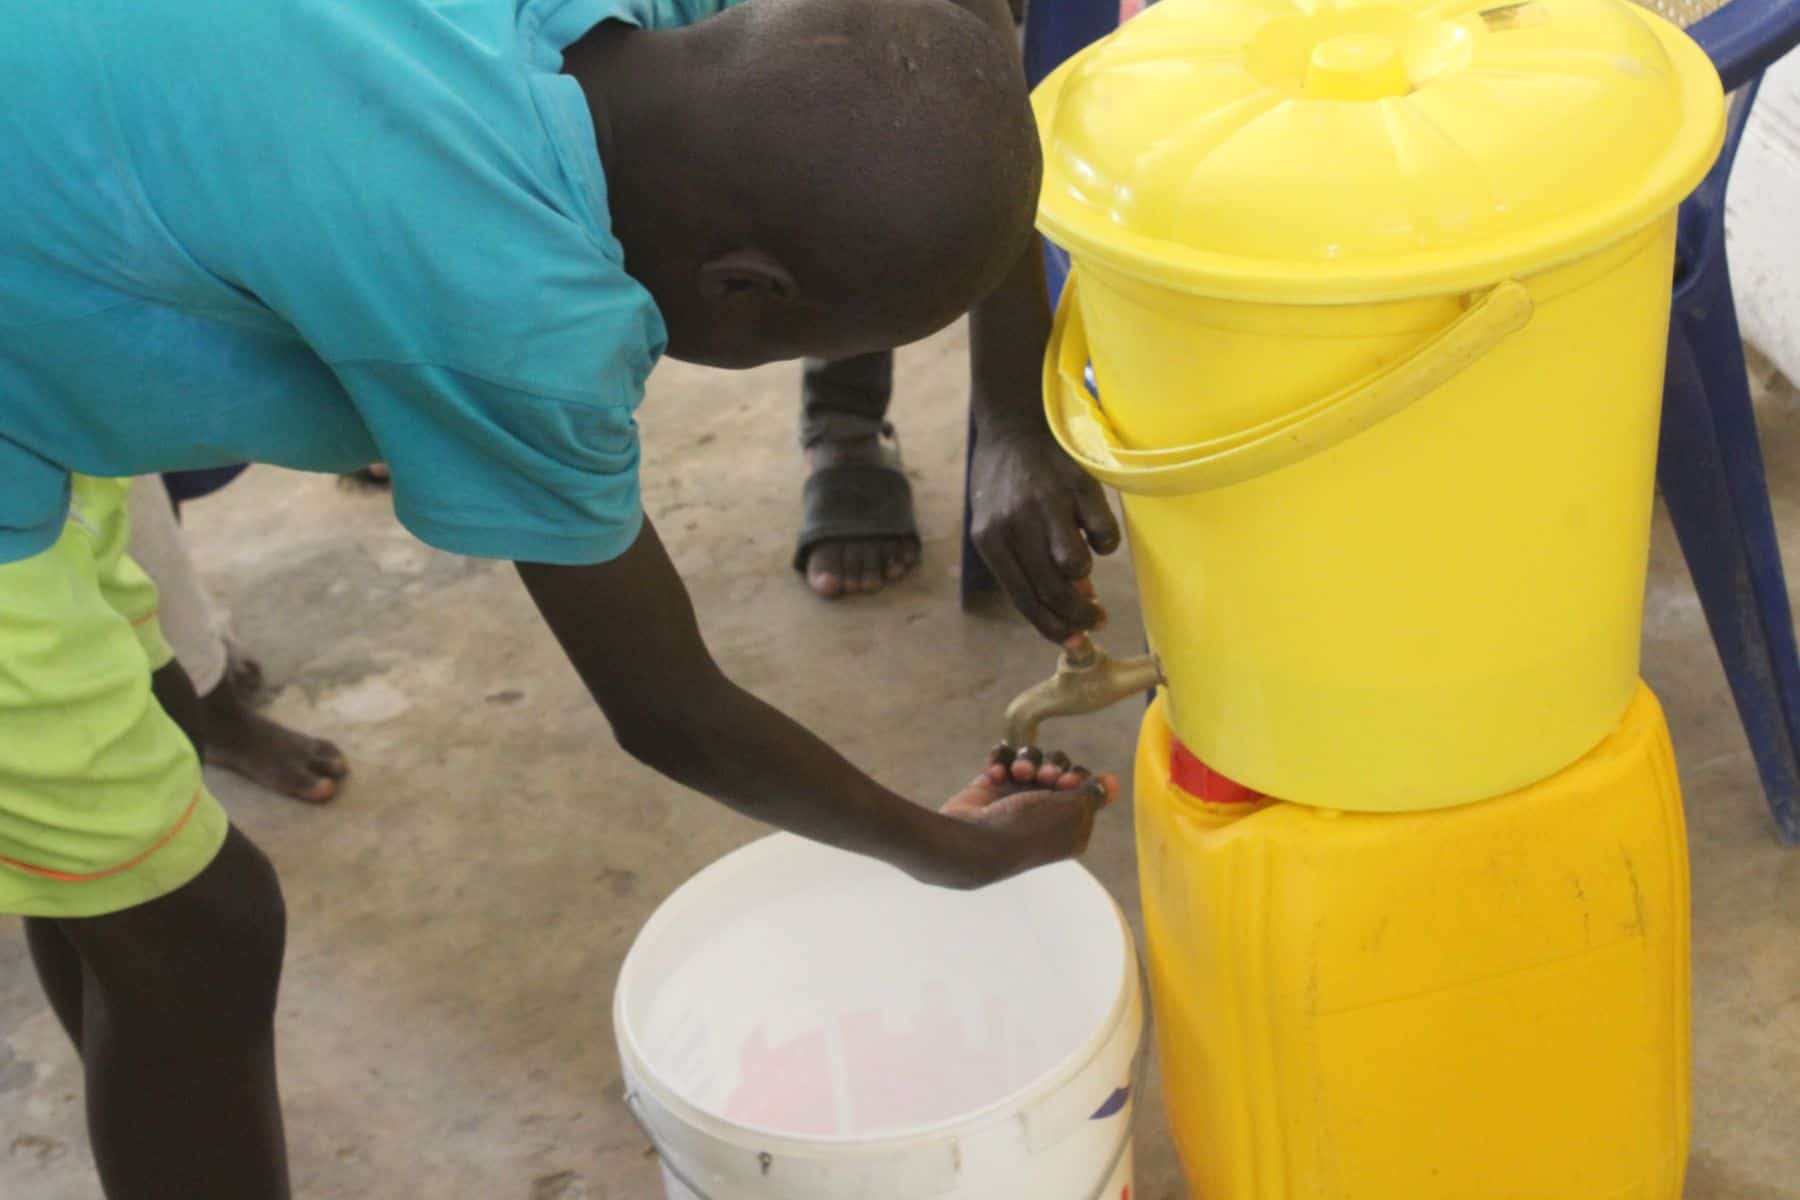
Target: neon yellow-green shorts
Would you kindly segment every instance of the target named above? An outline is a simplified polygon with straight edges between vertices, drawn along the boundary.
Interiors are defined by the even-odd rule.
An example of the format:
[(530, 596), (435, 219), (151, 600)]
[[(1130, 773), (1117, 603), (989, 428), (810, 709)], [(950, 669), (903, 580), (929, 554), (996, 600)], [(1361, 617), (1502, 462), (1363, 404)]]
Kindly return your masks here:
[(127, 554), (126, 481), (75, 477), (71, 513), (57, 544), (30, 559), (0, 564), (0, 913), (61, 917), (91, 916), (120, 911), (173, 891), (199, 874), (218, 852), (228, 827), (224, 812), (204, 786), (195, 748), (151, 695), (151, 674), (174, 657), (156, 624), (156, 588)]

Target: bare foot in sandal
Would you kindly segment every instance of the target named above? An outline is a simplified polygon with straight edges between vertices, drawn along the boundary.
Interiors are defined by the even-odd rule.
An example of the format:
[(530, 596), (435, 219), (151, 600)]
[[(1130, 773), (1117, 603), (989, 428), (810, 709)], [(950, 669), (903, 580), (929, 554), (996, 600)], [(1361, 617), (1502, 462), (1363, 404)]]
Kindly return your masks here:
[(815, 592), (823, 597), (876, 592), (910, 572), (921, 560), (921, 547), (914, 520), (911, 494), (890, 429), (883, 435), (818, 441), (807, 452), (810, 474), (805, 488), (804, 517), (794, 564)]

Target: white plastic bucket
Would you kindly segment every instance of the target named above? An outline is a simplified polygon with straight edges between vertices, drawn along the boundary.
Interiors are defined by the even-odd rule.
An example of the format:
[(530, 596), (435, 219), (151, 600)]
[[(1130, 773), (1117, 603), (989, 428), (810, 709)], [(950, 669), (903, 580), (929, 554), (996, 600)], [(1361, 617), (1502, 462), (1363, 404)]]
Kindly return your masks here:
[(1040, 1200), (1126, 1200), (1130, 1196), (1132, 1091), (1145, 1018), (1136, 957), (1125, 919), (1106, 892), (1082, 867), (1064, 863), (973, 894), (927, 888), (878, 863), (779, 834), (735, 852), (695, 876), (662, 905), (639, 935), (622, 968), (613, 1011), (629, 1106), (662, 1156), (669, 1200), (969, 1200), (1019, 1196)]

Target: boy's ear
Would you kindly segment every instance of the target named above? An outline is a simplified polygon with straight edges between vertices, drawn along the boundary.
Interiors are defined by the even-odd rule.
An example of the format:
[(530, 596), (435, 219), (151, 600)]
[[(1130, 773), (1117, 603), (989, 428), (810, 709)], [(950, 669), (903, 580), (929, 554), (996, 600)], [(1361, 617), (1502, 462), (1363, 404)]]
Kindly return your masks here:
[(790, 302), (798, 296), (798, 286), (792, 274), (772, 255), (758, 248), (749, 247), (732, 250), (704, 262), (699, 269), (699, 287), (704, 298), (713, 301), (755, 297), (779, 303)]

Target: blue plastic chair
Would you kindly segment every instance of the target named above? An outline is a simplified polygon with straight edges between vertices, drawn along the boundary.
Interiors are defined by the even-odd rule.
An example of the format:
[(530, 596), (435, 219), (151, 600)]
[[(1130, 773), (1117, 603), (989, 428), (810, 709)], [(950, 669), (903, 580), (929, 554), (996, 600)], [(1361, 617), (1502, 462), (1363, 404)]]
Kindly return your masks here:
[(1710, 175), (1682, 209), (1659, 464), (1659, 482), (1730, 684), (1780, 837), (1787, 843), (1800, 843), (1800, 660), (1763, 466), (1726, 258), (1724, 221), (1727, 183), (1763, 70), (1800, 43), (1800, 0), (1735, 0), (1688, 28), (1710, 55), (1733, 98), (1725, 149)]
[[(1800, 661), (1762, 462), (1725, 254), (1724, 215), (1726, 184), (1763, 70), (1800, 43), (1800, 0), (1734, 0), (1691, 26), (1688, 32), (1708, 51), (1733, 99), (1726, 146), (1712, 173), (1682, 209), (1658, 479), (1731, 686), (1779, 833), (1785, 842), (1800, 843)], [(1024, 49), (1027, 75), (1033, 86), (1069, 56), (1115, 28), (1118, 0), (1038, 0), (1027, 11)], [(968, 506), (965, 502), (963, 584), (965, 601), (994, 582), (968, 537)], [(1046, 243), (1046, 266), (1053, 303), (1068, 275), (1067, 255)]]

